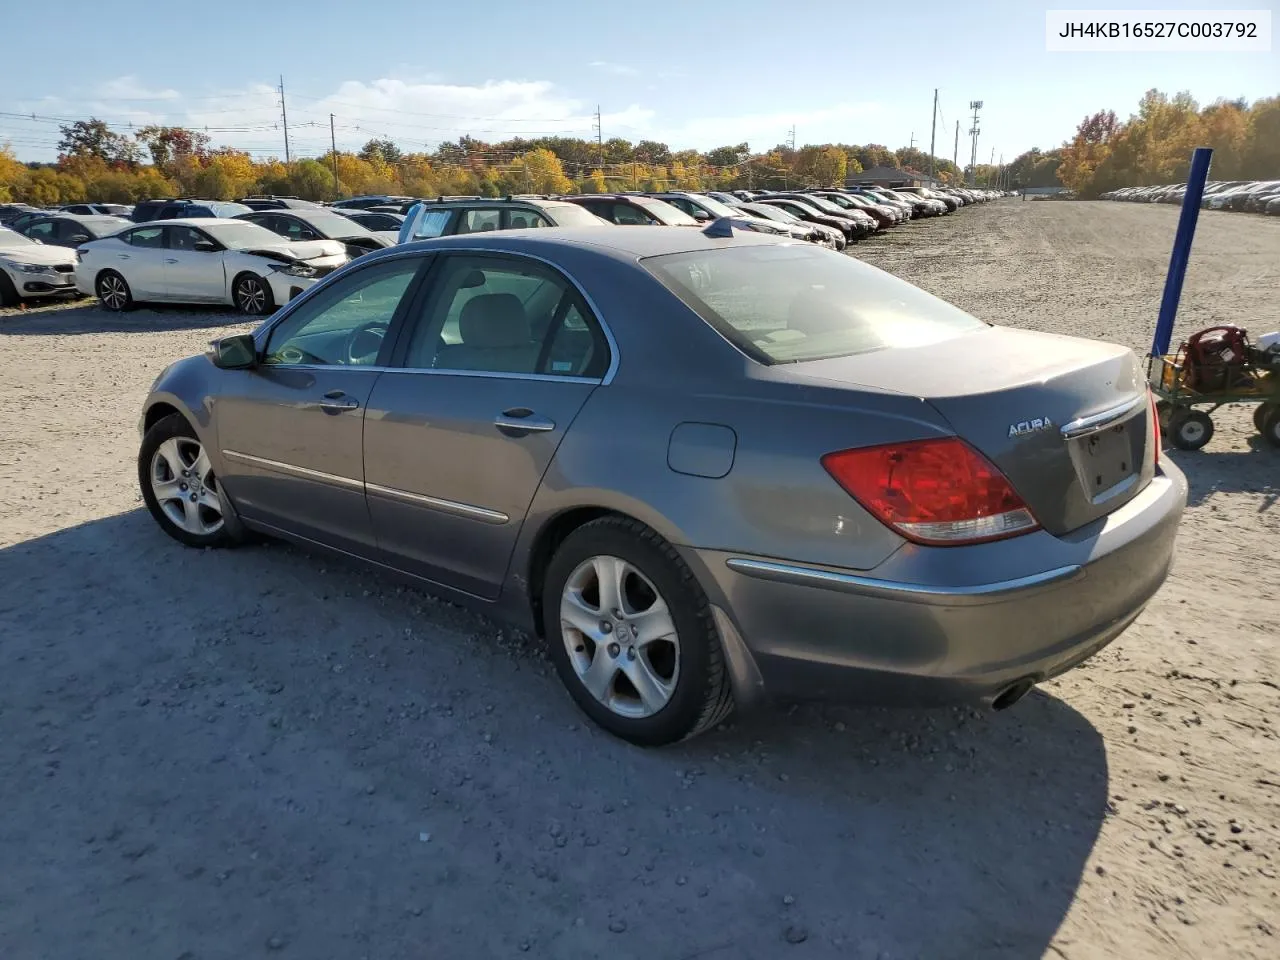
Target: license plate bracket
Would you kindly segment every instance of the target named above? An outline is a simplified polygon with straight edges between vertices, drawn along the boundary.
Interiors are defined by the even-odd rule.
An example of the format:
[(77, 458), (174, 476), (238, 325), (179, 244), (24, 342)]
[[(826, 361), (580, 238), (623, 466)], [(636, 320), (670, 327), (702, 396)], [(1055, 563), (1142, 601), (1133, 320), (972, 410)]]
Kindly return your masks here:
[(1091, 501), (1098, 504), (1119, 492), (1117, 488), (1134, 479), (1139, 471), (1140, 465), (1134, 449), (1129, 422), (1101, 430), (1076, 440), (1078, 451), (1077, 463), (1081, 481)]

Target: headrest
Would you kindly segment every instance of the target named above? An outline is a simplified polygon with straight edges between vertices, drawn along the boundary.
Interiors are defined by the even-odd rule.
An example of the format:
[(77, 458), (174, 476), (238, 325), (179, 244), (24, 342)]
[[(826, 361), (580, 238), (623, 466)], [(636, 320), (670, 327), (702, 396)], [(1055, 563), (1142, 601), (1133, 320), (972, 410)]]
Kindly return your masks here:
[(518, 297), (509, 293), (480, 294), (469, 300), (463, 308), (459, 317), (459, 331), (463, 344), (469, 347), (493, 348), (527, 346), (531, 341), (531, 330), (523, 305)]

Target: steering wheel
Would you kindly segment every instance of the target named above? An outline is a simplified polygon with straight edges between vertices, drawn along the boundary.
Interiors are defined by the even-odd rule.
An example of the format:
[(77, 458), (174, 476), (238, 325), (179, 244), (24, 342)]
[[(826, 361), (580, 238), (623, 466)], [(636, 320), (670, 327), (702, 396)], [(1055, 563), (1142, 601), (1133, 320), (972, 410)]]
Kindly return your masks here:
[(389, 327), (389, 322), (379, 320), (367, 322), (352, 330), (347, 339), (346, 348), (346, 359), (350, 365), (363, 365), (376, 356)]

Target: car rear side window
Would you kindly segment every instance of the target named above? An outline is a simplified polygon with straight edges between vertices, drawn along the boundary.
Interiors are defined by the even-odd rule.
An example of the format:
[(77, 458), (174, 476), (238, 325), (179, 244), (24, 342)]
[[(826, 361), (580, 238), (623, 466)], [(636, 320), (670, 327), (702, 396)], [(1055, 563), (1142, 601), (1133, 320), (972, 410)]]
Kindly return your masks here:
[(574, 286), (558, 272), (538, 262), (515, 257), (447, 257), (424, 314), (413, 331), (403, 365), (409, 368), (479, 373), (601, 377), (609, 363), (608, 344)]
[(647, 258), (641, 262), (653, 275), (729, 341), (758, 362), (772, 364), (823, 359), (895, 347), (927, 345), (985, 327), (982, 321), (906, 282), (853, 259), (806, 244), (757, 245), (753, 244)]
[(460, 234), (497, 230), (501, 228), (501, 221), (502, 211), (495, 209), (472, 209), (466, 211), (463, 215), (457, 231)]

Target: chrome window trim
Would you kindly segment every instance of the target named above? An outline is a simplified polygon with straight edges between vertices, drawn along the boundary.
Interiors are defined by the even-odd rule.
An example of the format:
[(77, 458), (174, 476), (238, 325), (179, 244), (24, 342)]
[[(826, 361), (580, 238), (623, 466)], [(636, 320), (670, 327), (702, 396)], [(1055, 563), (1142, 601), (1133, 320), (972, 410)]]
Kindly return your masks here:
[(1061, 436), (1065, 439), (1077, 438), (1119, 423), (1141, 412), (1147, 400), (1147, 395), (1141, 394), (1096, 414), (1079, 418), (1066, 424), (1060, 428)]
[[(598, 380), (594, 378), (575, 378), (588, 380), (607, 386), (613, 381), (620, 363), (620, 357), (616, 339), (597, 304), (576, 277), (560, 264), (541, 256), (523, 251), (477, 246), (457, 247), (451, 246), (447, 248), (440, 248), (439, 252), (446, 255), (458, 254), (483, 253), (508, 257), (523, 258), (541, 263), (567, 279), (574, 287), (590, 309), (593, 316), (603, 332), (610, 351), (610, 363), (603, 377)], [(546, 377), (557, 381), (568, 378), (555, 377), (548, 375), (519, 375), (529, 377)], [(462, 373), (462, 371), (441, 371), (436, 372)]]
[[(359, 369), (389, 372), (395, 370), (463, 375), (500, 376), (521, 379), (546, 379), (558, 382), (567, 380), (608, 385), (613, 381), (620, 364), (620, 354), (616, 339), (598, 305), (575, 276), (562, 266), (544, 257), (525, 252), (486, 247), (450, 247), (425, 251), (419, 248), (378, 257), (362, 268), (367, 268), (384, 261), (416, 256), (421, 257), (439, 253), (486, 253), (501, 256), (522, 257), (544, 264), (563, 276), (572, 284), (589, 308), (604, 335), (610, 351), (610, 363), (602, 378), (560, 377), (551, 375), (511, 374), (398, 367), (359, 367)], [(317, 291), (324, 288), (349, 265), (344, 264), (286, 304), (260, 328), (255, 336), (260, 350), (269, 339), (271, 331)], [(304, 365), (281, 365), (274, 365), (291, 369), (307, 369)], [(322, 369), (335, 369), (332, 365)]]
[(368, 493), (379, 495), (395, 500), (428, 507), (443, 512), (495, 525), (501, 525), (509, 522), (508, 514), (470, 504), (433, 497), (372, 483), (365, 482), (365, 488)]
[(732, 570), (754, 578), (793, 585), (813, 587), (855, 594), (876, 596), (884, 599), (942, 605), (977, 604), (995, 602), (1008, 598), (1007, 594), (1018, 593), (1067, 582), (1085, 575), (1080, 565), (1068, 565), (1020, 578), (966, 586), (940, 586), (892, 581), (795, 564), (736, 557), (731, 557), (724, 562)]
[(221, 453), (226, 458), (262, 468), (318, 481), (348, 489), (364, 491), (364, 481), (264, 458), (224, 448)]

